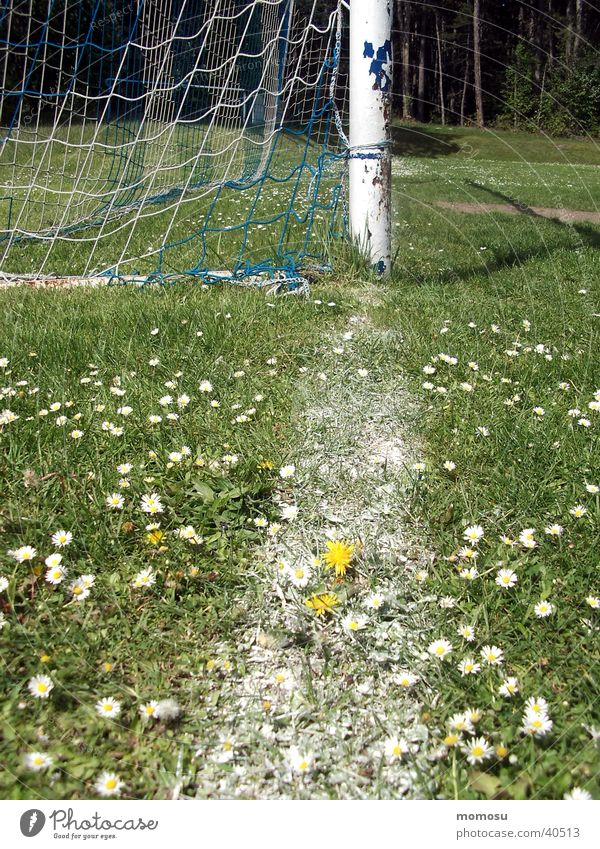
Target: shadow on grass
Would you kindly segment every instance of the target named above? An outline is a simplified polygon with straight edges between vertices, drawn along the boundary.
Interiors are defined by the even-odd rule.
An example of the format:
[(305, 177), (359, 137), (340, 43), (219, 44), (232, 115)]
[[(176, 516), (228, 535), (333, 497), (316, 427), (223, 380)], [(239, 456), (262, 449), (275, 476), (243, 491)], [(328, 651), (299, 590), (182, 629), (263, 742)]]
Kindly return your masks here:
[(402, 126), (396, 125), (392, 127), (393, 149), (393, 155), (429, 158), (436, 158), (446, 156), (460, 152), (461, 147), (453, 141), (453, 136), (446, 132), (442, 134), (431, 128), (425, 129), (421, 126)]

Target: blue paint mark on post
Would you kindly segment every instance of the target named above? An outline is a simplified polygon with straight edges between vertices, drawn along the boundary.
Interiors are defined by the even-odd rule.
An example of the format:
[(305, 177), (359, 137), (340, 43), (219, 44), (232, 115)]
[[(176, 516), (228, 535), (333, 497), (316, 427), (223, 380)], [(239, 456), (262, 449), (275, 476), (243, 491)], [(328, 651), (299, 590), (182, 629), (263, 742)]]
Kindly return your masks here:
[(368, 74), (375, 76), (375, 81), (373, 85), (373, 90), (379, 90), (386, 93), (390, 88), (391, 84), (391, 78), (383, 66), (391, 60), (391, 44), (390, 40), (386, 40), (384, 44), (375, 51), (373, 43), (365, 41), (363, 57), (372, 59)]

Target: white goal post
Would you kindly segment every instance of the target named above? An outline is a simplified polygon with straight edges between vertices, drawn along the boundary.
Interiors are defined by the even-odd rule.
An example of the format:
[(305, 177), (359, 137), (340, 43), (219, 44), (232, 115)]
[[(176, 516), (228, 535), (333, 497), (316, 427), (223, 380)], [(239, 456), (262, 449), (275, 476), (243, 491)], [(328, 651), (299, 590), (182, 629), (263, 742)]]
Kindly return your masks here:
[(391, 269), (391, 142), (392, 92), (392, 32), (393, 3), (389, 0), (353, 0), (350, 4), (350, 76), (349, 87), (350, 121), (349, 173), (350, 195), (350, 228), (353, 238), (380, 274), (388, 274)]

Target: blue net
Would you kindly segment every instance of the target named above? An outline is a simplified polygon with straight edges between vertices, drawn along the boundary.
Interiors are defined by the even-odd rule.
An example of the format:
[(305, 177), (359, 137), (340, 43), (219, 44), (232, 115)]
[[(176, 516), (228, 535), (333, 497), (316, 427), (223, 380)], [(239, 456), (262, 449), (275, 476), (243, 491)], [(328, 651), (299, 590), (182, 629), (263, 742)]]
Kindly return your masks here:
[(302, 269), (326, 264), (332, 240), (345, 234), (344, 189), (346, 142), (343, 127), (346, 78), (342, 64), (342, 9), (283, 0), (138, 0), (127, 5), (111, 0), (80, 2), (73, 0), (4, 0), (0, 16), (0, 270), (24, 276), (111, 276), (116, 279), (165, 280), (191, 276), (211, 280), (299, 274)]

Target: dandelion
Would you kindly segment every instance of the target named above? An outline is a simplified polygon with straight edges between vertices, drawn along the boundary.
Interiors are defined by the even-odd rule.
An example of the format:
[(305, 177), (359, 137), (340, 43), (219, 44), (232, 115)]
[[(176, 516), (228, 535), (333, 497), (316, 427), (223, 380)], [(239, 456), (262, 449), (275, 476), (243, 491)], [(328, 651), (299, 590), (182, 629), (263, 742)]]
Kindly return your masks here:
[(368, 625), (368, 617), (351, 613), (344, 617), (341, 624), (344, 630), (351, 632), (362, 630)]
[(408, 753), (409, 749), (408, 744), (404, 739), (396, 737), (389, 737), (384, 744), (384, 748), (385, 756), (391, 761), (399, 761)]
[(515, 586), (518, 579), (516, 573), (512, 570), (503, 568), (498, 571), (495, 583), (502, 588), (511, 588)]
[(60, 548), (67, 546), (72, 542), (73, 536), (71, 532), (63, 530), (59, 530), (53, 534), (51, 539), (54, 546)]
[(486, 645), (481, 650), (480, 654), (485, 664), (490, 665), (490, 666), (499, 665), (503, 662), (503, 650), (494, 645)]
[(115, 796), (119, 796), (122, 788), (124, 784), (115, 773), (104, 771), (97, 779), (94, 785), (96, 791), (99, 795), (104, 797)]
[(112, 697), (106, 697), (108, 698), (103, 698), (98, 701), (95, 706), (97, 714), (102, 717), (115, 717), (119, 715), (121, 708), (120, 702), (119, 702)]
[(539, 601), (534, 607), (534, 611), (537, 618), (544, 618), (548, 617), (552, 614), (554, 610), (554, 606), (550, 602), (544, 601)]
[(282, 479), (287, 479), (292, 478), (295, 474), (296, 469), (294, 464), (288, 464), (280, 468), (279, 474)]
[(479, 525), (473, 525), (466, 528), (463, 534), (464, 539), (469, 542), (476, 543), (480, 541), (484, 536), (484, 529)]
[(481, 664), (477, 663), (472, 657), (468, 657), (463, 660), (458, 664), (458, 668), (461, 673), (463, 677), (467, 675), (474, 675), (478, 674), (481, 668)]
[(292, 746), (289, 750), (288, 757), (292, 771), (300, 775), (305, 775), (309, 774), (313, 767), (313, 756), (312, 752), (301, 752), (298, 747)]
[(330, 540), (326, 542), (327, 551), (323, 558), (328, 569), (334, 568), (336, 576), (341, 577), (345, 575), (354, 555), (355, 548), (355, 544), (350, 544), (343, 540)]
[(50, 677), (43, 675), (39, 675), (30, 679), (28, 683), (28, 689), (35, 698), (47, 699), (54, 686), (54, 684)]
[(150, 514), (162, 513), (164, 510), (160, 497), (155, 493), (142, 496), (141, 503), (141, 508), (143, 512)]
[(508, 677), (502, 684), (499, 689), (499, 694), (505, 697), (511, 697), (519, 692), (519, 687), (517, 678), (513, 677)]
[(482, 762), (490, 757), (494, 754), (494, 749), (484, 737), (480, 737), (475, 739), (466, 745), (464, 749), (467, 755), (468, 762), (474, 765)]
[(427, 651), (433, 656), (442, 659), (452, 652), (452, 645), (447, 639), (439, 639), (429, 644)]
[(335, 593), (326, 593), (316, 594), (305, 600), (304, 604), (313, 610), (316, 616), (321, 616), (327, 614), (331, 614), (336, 606), (339, 604), (339, 599)]
[(27, 768), (33, 771), (40, 771), (51, 766), (53, 762), (53, 758), (50, 756), (40, 752), (33, 752), (26, 754), (24, 760), (26, 768)]
[(178, 718), (181, 712), (181, 708), (175, 699), (165, 699), (160, 701), (159, 701), (155, 708), (155, 716), (164, 722), (168, 722), (173, 721)]

